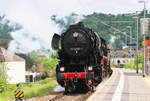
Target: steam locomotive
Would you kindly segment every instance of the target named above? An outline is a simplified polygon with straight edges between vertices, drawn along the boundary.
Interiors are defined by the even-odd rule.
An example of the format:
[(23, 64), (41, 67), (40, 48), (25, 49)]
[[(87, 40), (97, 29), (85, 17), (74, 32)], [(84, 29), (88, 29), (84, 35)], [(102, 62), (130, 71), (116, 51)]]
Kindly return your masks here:
[(106, 43), (104, 39), (102, 38), (90, 28), (83, 26), (85, 25), (81, 22), (78, 23), (73, 25), (70, 25), (66, 32), (62, 33), (61, 36), (57, 34), (54, 34), (52, 41), (52, 47), (54, 50), (58, 50), (59, 62), (59, 63), (56, 67), (56, 71), (57, 81), (61, 86), (65, 88), (65, 93), (71, 92), (75, 90), (83, 88), (87, 88), (92, 91), (94, 91), (95, 86), (99, 84), (105, 76), (111, 75), (112, 71), (110, 67), (108, 58), (107, 57), (108, 51)]

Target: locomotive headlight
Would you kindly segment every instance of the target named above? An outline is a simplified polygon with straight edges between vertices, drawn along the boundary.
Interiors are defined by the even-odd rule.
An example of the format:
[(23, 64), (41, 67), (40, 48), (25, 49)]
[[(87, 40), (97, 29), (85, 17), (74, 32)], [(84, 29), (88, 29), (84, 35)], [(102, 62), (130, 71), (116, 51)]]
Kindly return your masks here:
[(60, 70), (62, 72), (64, 72), (65, 68), (63, 67), (61, 67)]
[(78, 37), (78, 33), (76, 32), (74, 32), (73, 35), (73, 37), (77, 38)]
[(90, 65), (88, 68), (89, 71), (92, 71), (93, 69), (92, 65), (91, 67)]

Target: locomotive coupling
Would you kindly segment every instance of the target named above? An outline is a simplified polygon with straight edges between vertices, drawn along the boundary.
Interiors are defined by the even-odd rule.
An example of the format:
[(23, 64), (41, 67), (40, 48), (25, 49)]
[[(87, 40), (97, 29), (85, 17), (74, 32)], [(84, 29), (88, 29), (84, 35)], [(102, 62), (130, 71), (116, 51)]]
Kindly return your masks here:
[(77, 82), (78, 80), (76, 73), (74, 76), (74, 82)]
[(92, 81), (90, 80), (88, 80), (88, 84), (91, 85), (92, 85)]

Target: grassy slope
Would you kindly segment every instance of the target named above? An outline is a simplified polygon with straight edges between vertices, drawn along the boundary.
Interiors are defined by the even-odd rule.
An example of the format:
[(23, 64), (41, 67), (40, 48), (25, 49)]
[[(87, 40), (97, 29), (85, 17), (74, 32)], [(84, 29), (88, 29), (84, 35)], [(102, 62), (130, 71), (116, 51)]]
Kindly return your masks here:
[[(54, 78), (47, 78), (47, 79), (36, 82), (35, 83), (31, 83), (31, 87), (26, 87), (25, 85), (21, 85), (21, 87), (23, 90), (25, 94), (24, 98), (26, 99), (29, 98), (40, 96), (47, 94), (52, 93), (54, 88), (56, 84), (56, 79)], [(0, 93), (0, 101), (7, 101), (11, 99), (13, 100), (14, 98), (14, 92), (16, 89), (15, 85), (10, 85), (9, 84), (8, 89), (6, 92), (2, 93)]]
[(26, 87), (24, 88), (25, 96), (24, 97), (25, 99), (34, 97), (41, 96), (47, 94), (52, 93), (54, 88), (56, 84), (56, 80), (54, 79), (49, 79), (45, 80), (46, 81), (39, 83), (41, 82), (39, 82), (35, 84), (31, 87)]

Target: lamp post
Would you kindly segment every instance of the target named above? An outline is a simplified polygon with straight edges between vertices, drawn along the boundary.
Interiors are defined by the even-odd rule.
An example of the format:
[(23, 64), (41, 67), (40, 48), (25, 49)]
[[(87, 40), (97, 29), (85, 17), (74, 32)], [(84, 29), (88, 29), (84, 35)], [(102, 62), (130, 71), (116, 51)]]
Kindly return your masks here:
[[(143, 63), (144, 65), (142, 71), (143, 69), (143, 77), (145, 77), (145, 56), (146, 58), (145, 54), (146, 55), (145, 53), (146, 47), (144, 43), (144, 52), (143, 53), (144, 57), (143, 55), (144, 60), (143, 58), (144, 62)], [(146, 14), (145, 10), (146, 12), (146, 2), (144, 1), (138, 1), (139, 3), (143, 3), (144, 5), (144, 10), (143, 8), (144, 12), (143, 18), (145, 18)], [(145, 39), (145, 33), (144, 36), (143, 40), (145, 41), (146, 37)]]
[[(125, 44), (127, 47), (127, 33), (125, 32), (123, 32), (125, 36)], [(126, 58), (125, 56), (126, 60), (125, 61), (127, 62), (127, 55)], [(127, 64), (125, 67), (127, 68)]]
[[(130, 29), (130, 44), (132, 43), (132, 27), (130, 26), (128, 26), (126, 27)], [(131, 70), (132, 66), (132, 59), (131, 61), (132, 57), (132, 50), (130, 45), (130, 68)]]
[(136, 63), (137, 66), (136, 67), (136, 72), (138, 75), (138, 17), (134, 17), (132, 18), (136, 19), (136, 31), (137, 35), (136, 44), (136, 58), (137, 56)]
[(125, 36), (125, 43), (127, 46), (127, 33), (125, 32), (123, 32)]
[(138, 1), (138, 3), (143, 3), (144, 4), (144, 8), (143, 11), (144, 9), (144, 13), (143, 17), (145, 18), (146, 14), (145, 10), (146, 12), (146, 1)]

